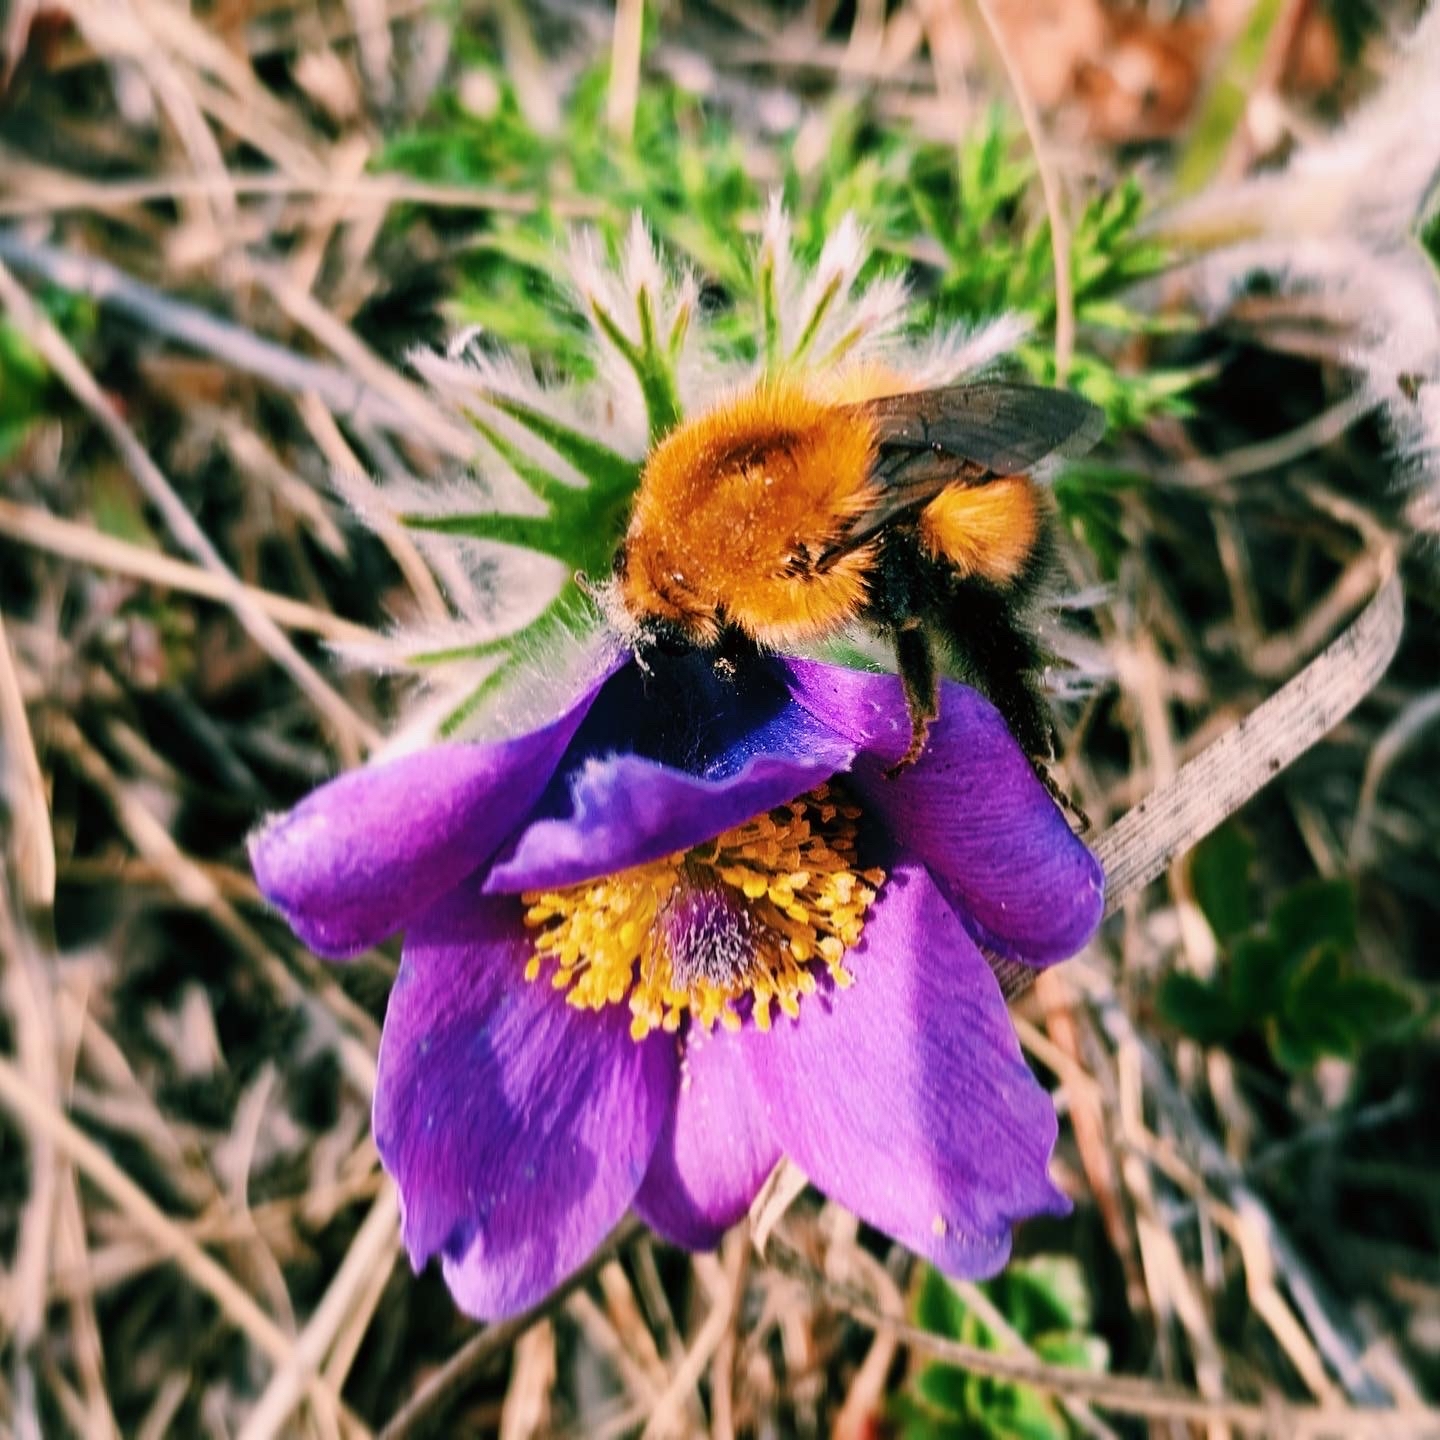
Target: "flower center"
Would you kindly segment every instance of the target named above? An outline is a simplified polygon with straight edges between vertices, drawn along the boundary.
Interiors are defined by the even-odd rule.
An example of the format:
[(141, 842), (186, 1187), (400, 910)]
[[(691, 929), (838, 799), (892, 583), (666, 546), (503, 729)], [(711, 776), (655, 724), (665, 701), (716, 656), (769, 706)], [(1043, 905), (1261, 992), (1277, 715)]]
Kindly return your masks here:
[(762, 1031), (770, 1029), (772, 1006), (794, 1019), (801, 996), (813, 993), (822, 967), (840, 989), (853, 983), (843, 957), (857, 944), (884, 871), (856, 868), (856, 830), (861, 811), (830, 786), (822, 786), (692, 849), (564, 890), (525, 893), (525, 924), (539, 932), (524, 976), (534, 982), (548, 963), (551, 983), (577, 1008), (597, 1009), (627, 1001), (637, 1041), (658, 1028), (675, 1033), (687, 1013), (705, 1027), (740, 1028), (747, 1012)]

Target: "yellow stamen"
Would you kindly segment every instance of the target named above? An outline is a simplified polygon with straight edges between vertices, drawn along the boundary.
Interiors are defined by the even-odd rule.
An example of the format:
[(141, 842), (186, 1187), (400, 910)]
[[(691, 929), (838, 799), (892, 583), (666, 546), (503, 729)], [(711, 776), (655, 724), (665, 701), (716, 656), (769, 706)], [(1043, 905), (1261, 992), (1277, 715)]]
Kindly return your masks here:
[(631, 1035), (638, 1041), (658, 1029), (674, 1033), (686, 1015), (705, 1028), (739, 1029), (745, 1013), (736, 1003), (751, 996), (750, 1017), (762, 1032), (773, 1025), (773, 1008), (794, 1019), (802, 997), (815, 993), (820, 967), (842, 991), (855, 979), (841, 962), (862, 936), (867, 911), (885, 877), (881, 869), (856, 869), (857, 808), (823, 786), (692, 849), (567, 889), (524, 894), (524, 924), (536, 930), (534, 954), (525, 965), (524, 979), (535, 982), (548, 961), (551, 983), (576, 1008), (595, 1010), (628, 1001)]

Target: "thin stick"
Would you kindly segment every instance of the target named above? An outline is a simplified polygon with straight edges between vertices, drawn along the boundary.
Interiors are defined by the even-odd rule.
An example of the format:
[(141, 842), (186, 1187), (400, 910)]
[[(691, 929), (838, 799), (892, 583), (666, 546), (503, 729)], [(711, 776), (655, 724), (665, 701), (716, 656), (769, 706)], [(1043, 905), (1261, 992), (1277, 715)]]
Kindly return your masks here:
[[(22, 505), (0, 497), (0, 535), (47, 552), (163, 588), (229, 604), (235, 595), (235, 587), (211, 571), (103, 533), (91, 527), (62, 518), (40, 508)], [(375, 632), (300, 601), (241, 582), (240, 588), (250, 603), (279, 625), (334, 641), (374, 641)]]
[(393, 1183), (388, 1181), (376, 1198), (319, 1305), (315, 1309), (284, 1365), (276, 1371), (240, 1433), (240, 1440), (270, 1440), (288, 1425), (308, 1381), (314, 1377), (359, 1294), (377, 1268), (387, 1275), (393, 1264), (397, 1249), (398, 1195)]
[(912, 1349), (979, 1375), (1023, 1384), (1053, 1395), (1082, 1399), (1099, 1408), (1135, 1417), (1205, 1424), (1222, 1424), (1259, 1434), (1314, 1437), (1391, 1436), (1411, 1440), (1440, 1435), (1440, 1412), (1432, 1408), (1372, 1410), (1353, 1408), (1248, 1403), (1234, 1400), (1208, 1400), (1193, 1393), (1135, 1377), (1099, 1374), (1035, 1361), (1015, 1353), (986, 1350), (940, 1335), (887, 1315), (870, 1297), (854, 1287), (830, 1280), (784, 1238), (773, 1239), (769, 1257), (775, 1268), (806, 1285), (811, 1292), (826, 1297), (844, 1316), (875, 1331), (884, 1327)]
[(7, 777), (13, 828), (10, 847), (21, 902), (27, 911), (48, 910), (53, 906), (56, 878), (55, 852), (47, 792), (3, 618), (0, 613), (0, 772)]
[(1056, 301), (1055, 343), (1056, 385), (1064, 385), (1072, 361), (1075, 337), (1074, 295), (1070, 267), (1070, 234), (1052, 156), (1038, 111), (1026, 86), (1019, 62), (988, 0), (975, 1), (1005, 69), (1033, 151), (1050, 226)]
[[(51, 1143), (85, 1174), (130, 1220), (145, 1237), (176, 1264), (267, 1357), (280, 1366), (290, 1361), (294, 1343), (229, 1273), (168, 1217), (101, 1147), (75, 1127), (71, 1120), (36, 1093), (11, 1061), (0, 1056), (0, 1101), (32, 1139)], [(305, 1381), (306, 1392), (319, 1404), (340, 1412), (356, 1433), (369, 1433), (358, 1418), (349, 1413), (342, 1400), (313, 1373)]]
[(391, 74), (394, 50), (385, 0), (347, 0), (363, 74), (377, 101), (382, 105), (388, 104), (393, 96), (393, 82)]
[(748, 1240), (732, 1246), (724, 1272), (725, 1293), (711, 1308), (683, 1361), (654, 1405), (642, 1435), (642, 1440), (651, 1440), (668, 1433), (681, 1408), (692, 1395), (711, 1358), (728, 1333), (732, 1319), (742, 1301), (743, 1282), (750, 1249)]
[(506, 76), (520, 110), (531, 130), (543, 136), (558, 135), (562, 124), (562, 108), (551, 65), (537, 40), (533, 25), (535, 7), (518, 0), (492, 0)]
[(581, 1269), (536, 1306), (509, 1320), (486, 1326), (454, 1353), (387, 1422), (376, 1440), (402, 1440), (431, 1433), (477, 1374), (511, 1348), (521, 1334), (559, 1308), (574, 1291), (587, 1282), (639, 1233), (639, 1222), (631, 1218), (623, 1223)]
[[(227, 188), (239, 197), (326, 198), (344, 203), (348, 209), (407, 204), (431, 208), (483, 211), (524, 215), (536, 212), (543, 202), (533, 195), (498, 190), (421, 182), (405, 176), (372, 175), (345, 177), (328, 174), (232, 174)], [(183, 175), (115, 181), (96, 181), (48, 169), (9, 164), (6, 175), (10, 183), (33, 177), (34, 182), (22, 192), (0, 197), (0, 218), (16, 218), (81, 210), (109, 213), (159, 201), (178, 200), (217, 193), (221, 183), (205, 176)], [(544, 201), (546, 208), (565, 218), (594, 219), (602, 213), (599, 203), (561, 195)]]
[[(434, 621), (445, 621), (451, 614), (438, 582), (412, 538), (384, 505), (377, 503), (367, 515), (367, 522), (387, 548), (410, 588), (425, 618)], [(353, 451), (331, 412), (315, 392), (306, 392), (297, 399), (297, 409), (335, 473), (347, 476), (347, 487), (375, 496), (378, 489)]]
[(332, 1387), (341, 1392), (393, 1273), (392, 1266), (376, 1266), (361, 1288), (336, 1336), (321, 1372)]
[(1291, 430), (1277, 437), (1236, 448), (1212, 458), (1199, 457), (1162, 471), (1157, 467), (1153, 477), (1159, 482), (1199, 490), (1222, 487), (1240, 479), (1283, 467), (1339, 439), (1354, 425), (1379, 406), (1379, 401), (1362, 390), (1358, 390)]
[[(14, 1417), (17, 1434), (25, 1439), (41, 1436), (36, 1379), (37, 1360), (42, 1363), (47, 1307), (48, 1275), (52, 1266), (57, 1196), (62, 1175), (55, 1148), (43, 1137), (31, 1137), (27, 1200), (19, 1213), (13, 1266), (8, 1270), (1, 1319), (7, 1331), (15, 1390)], [(20, 1067), (16, 1076), (46, 1102), (57, 1093), (54, 1020), (50, 1002), (49, 976), (28, 935), (11, 914), (7, 887), (0, 883), (0, 954), (6, 962), (0, 969), (0, 992), (5, 999)]]
[[(1101, 835), (1093, 847), (1106, 875), (1106, 915), (1113, 913), (1174, 860), (1225, 821), (1279, 773), (1337, 725), (1376, 686), (1397, 650), (1403, 626), (1403, 594), (1399, 578), (1392, 573), (1366, 608), (1340, 637), (1282, 688), (1178, 771)], [(1028, 989), (1039, 972), (1015, 961), (995, 960), (992, 965), (1008, 1000)]]
[(1351, 858), (1356, 864), (1369, 863), (1374, 855), (1374, 829), (1380, 788), (1406, 749), (1416, 741), (1426, 729), (1440, 721), (1440, 689), (1432, 689), (1411, 700), (1381, 732), (1370, 753), (1363, 777), (1352, 826), (1349, 848)]
[(644, 0), (619, 0), (612, 33), (610, 84), (607, 102), (607, 122), (612, 134), (620, 141), (628, 143), (632, 137), (639, 86), (642, 51)]

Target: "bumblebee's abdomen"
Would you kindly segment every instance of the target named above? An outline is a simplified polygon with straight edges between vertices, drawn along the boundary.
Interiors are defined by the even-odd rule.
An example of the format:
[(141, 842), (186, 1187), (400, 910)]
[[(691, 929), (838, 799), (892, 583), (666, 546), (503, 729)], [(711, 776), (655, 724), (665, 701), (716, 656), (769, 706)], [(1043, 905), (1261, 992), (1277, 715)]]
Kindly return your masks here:
[(962, 577), (980, 579), (1004, 588), (1021, 578), (1039, 547), (1045, 520), (1041, 497), (1034, 483), (1024, 476), (1009, 476), (978, 485), (954, 484), (941, 493), (920, 513), (920, 541), (932, 556), (947, 563)]

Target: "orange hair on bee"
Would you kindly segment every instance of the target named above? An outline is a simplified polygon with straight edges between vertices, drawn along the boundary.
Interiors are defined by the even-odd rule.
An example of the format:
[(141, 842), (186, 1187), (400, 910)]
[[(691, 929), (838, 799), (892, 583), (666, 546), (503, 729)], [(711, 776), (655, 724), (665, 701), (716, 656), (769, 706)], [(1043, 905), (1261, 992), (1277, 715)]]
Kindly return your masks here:
[(826, 403), (833, 405), (853, 405), (887, 396), (913, 392), (915, 387), (907, 377), (877, 361), (869, 360), (849, 364), (816, 379), (814, 383), (816, 395)]
[(864, 603), (872, 550), (861, 546), (821, 565), (825, 551), (872, 502), (873, 429), (863, 416), (825, 402), (793, 382), (771, 381), (679, 426), (655, 449), (645, 467), (626, 541), (620, 594), (627, 609), (641, 621), (650, 616), (681, 626), (697, 644), (713, 644), (720, 631), (720, 615), (763, 645), (786, 646), (803, 643), (850, 621)]
[(979, 486), (952, 485), (924, 508), (919, 521), (922, 540), (933, 555), (946, 560), (963, 577), (974, 577), (1004, 586), (1019, 578), (1038, 545), (1042, 524), (1041, 500), (1035, 484), (1023, 476), (1007, 476)]

